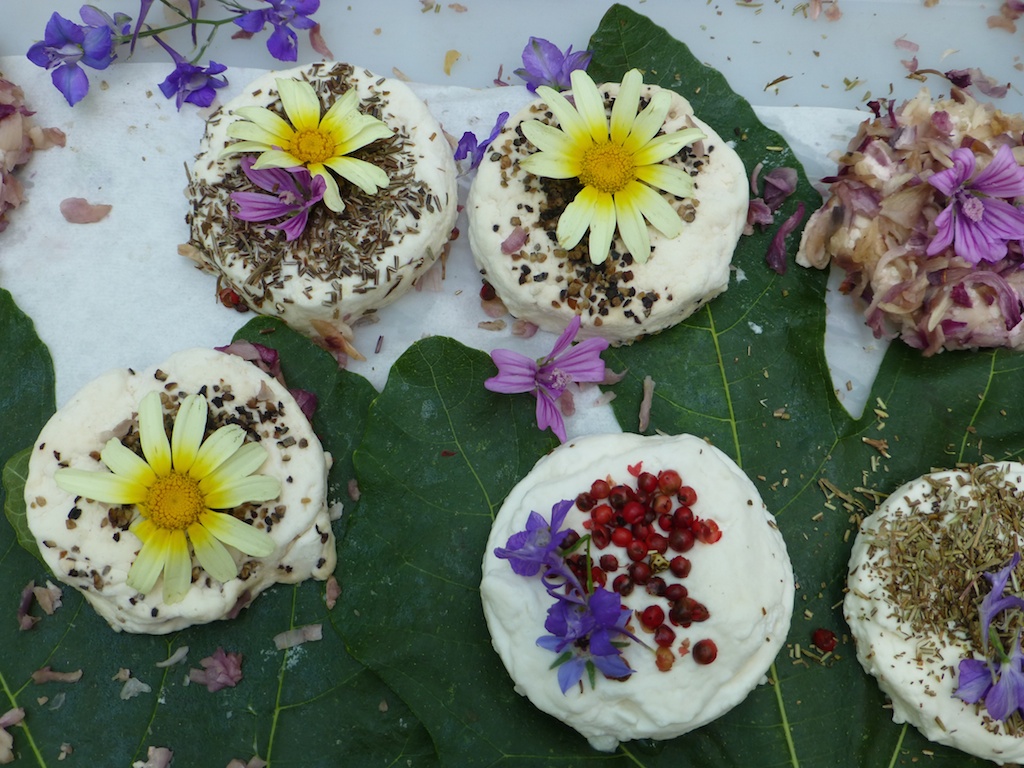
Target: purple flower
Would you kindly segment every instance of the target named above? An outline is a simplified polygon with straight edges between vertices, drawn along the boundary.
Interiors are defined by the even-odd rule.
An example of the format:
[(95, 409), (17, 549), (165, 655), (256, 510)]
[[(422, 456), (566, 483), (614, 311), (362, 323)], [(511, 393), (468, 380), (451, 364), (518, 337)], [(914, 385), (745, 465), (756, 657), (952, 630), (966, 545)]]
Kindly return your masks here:
[(514, 70), (514, 74), (525, 80), (529, 91), (535, 93), (538, 86), (545, 85), (559, 91), (571, 88), (570, 77), (571, 72), (578, 69), (586, 70), (592, 58), (592, 51), (572, 52), (571, 45), (564, 54), (557, 46), (542, 38), (531, 37), (522, 54), (523, 67)]
[(272, 7), (250, 11), (233, 21), (246, 32), (252, 34), (261, 31), (268, 22), (275, 28), (267, 41), (267, 48), (274, 57), (283, 61), (297, 61), (297, 35), (291, 27), (299, 29), (309, 29), (315, 26), (316, 22), (307, 17), (319, 9), (320, 0), (264, 0)]
[(1012, 608), (1024, 609), (1024, 599), (1013, 595), (1004, 595), (1005, 587), (1012, 572), (1020, 562), (1021, 556), (1019, 552), (1015, 552), (1009, 564), (995, 574), (985, 572), (984, 577), (991, 583), (991, 588), (979, 608), (983, 646), (987, 651), (989, 639), (989, 628), (996, 615), (1005, 609)]
[(515, 573), (524, 576), (535, 576), (546, 565), (560, 568), (563, 559), (556, 553), (570, 530), (560, 530), (569, 510), (574, 505), (574, 500), (564, 500), (555, 504), (552, 508), (550, 523), (536, 511), (531, 511), (525, 530), (512, 535), (504, 548), (497, 548), (493, 551), (496, 557), (507, 560)]
[(112, 30), (106, 23), (101, 26), (78, 25), (54, 12), (46, 26), (43, 41), (33, 44), (26, 54), (31, 62), (52, 72), (51, 77), (53, 84), (65, 97), (72, 107), (87, 94), (89, 86), (88, 77), (79, 64), (103, 70), (114, 60)]
[(496, 123), (490, 134), (485, 141), (478, 143), (476, 136), (472, 132), (466, 131), (459, 141), (454, 154), (454, 160), (459, 161), (471, 156), (470, 170), (476, 169), (480, 164), (487, 149), (502, 130), (510, 114), (506, 110), (498, 116)]
[(280, 229), (285, 232), (287, 241), (291, 242), (301, 235), (307, 224), (309, 209), (323, 198), (326, 187), (325, 181), (319, 176), (314, 177), (303, 168), (290, 169), (272, 168), (257, 170), (252, 168), (256, 158), (245, 156), (241, 161), (243, 170), (250, 182), (272, 194), (249, 192), (232, 192), (230, 196), (240, 209), (232, 215), (244, 221), (258, 222), (287, 217), (281, 224), (269, 226), (270, 229)]
[(540, 430), (551, 428), (560, 441), (565, 442), (566, 436), (564, 421), (555, 403), (571, 382), (598, 382), (604, 379), (605, 366), (599, 355), (608, 347), (608, 341), (602, 338), (590, 338), (570, 347), (578, 332), (581, 324), (580, 316), (575, 316), (566, 329), (557, 340), (550, 354), (544, 358), (534, 360), (512, 350), (496, 349), (490, 355), (498, 370), (498, 375), (486, 380), (483, 385), (490, 391), (508, 394), (532, 392), (537, 399), (536, 417)]
[(988, 166), (974, 177), (976, 159), (972, 150), (965, 148), (954, 149), (951, 155), (954, 167), (933, 174), (927, 182), (951, 199), (949, 205), (934, 219), (938, 232), (926, 249), (930, 257), (952, 245), (956, 255), (974, 265), (983, 260), (996, 263), (1007, 255), (1007, 242), (1024, 238), (1024, 212), (1005, 199), (1024, 195), (1024, 168), (1017, 163), (1010, 147), (1002, 144)]
[(91, 27), (108, 27), (114, 36), (126, 36), (131, 28), (131, 17), (121, 12), (115, 12), (112, 17), (104, 11), (94, 6), (88, 5), (83, 5), (80, 10), (80, 15), (84, 23)]
[(958, 675), (959, 680), (955, 695), (967, 703), (976, 703), (983, 700), (988, 713), (996, 720), (1007, 720), (1016, 710), (1024, 708), (1024, 654), (1021, 650), (1019, 633), (1014, 640), (1010, 655), (1006, 655), (1002, 648), (998, 647), (1000, 661), (998, 669), (993, 668), (991, 660), (962, 659), (959, 665)]
[(227, 66), (211, 61), (209, 66), (205, 68), (192, 64), (163, 41), (158, 35), (154, 39), (168, 52), (175, 64), (175, 68), (159, 86), (166, 98), (176, 97), (176, 106), (179, 111), (184, 103), (188, 102), (201, 107), (207, 107), (211, 105), (216, 95), (216, 89), (225, 87), (228, 83), (226, 78), (214, 76), (225, 71)]
[(615, 641), (633, 637), (626, 628), (631, 612), (621, 604), (621, 595), (598, 586), (582, 601), (571, 599), (559, 599), (548, 611), (545, 628), (551, 634), (538, 639), (536, 644), (546, 649), (566, 656), (558, 662), (558, 681), (563, 694), (582, 679), (583, 672), (591, 665), (610, 678), (626, 677), (634, 672), (625, 662)]

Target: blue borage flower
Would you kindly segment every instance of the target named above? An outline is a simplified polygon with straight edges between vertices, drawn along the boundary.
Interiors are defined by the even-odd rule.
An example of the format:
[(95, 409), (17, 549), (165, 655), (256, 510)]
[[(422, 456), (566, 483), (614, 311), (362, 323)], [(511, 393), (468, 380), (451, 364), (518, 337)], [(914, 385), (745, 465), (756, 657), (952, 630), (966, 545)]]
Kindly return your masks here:
[[(1024, 711), (1024, 655), (1018, 630), (1008, 653), (1004, 648), (998, 634), (991, 632), (991, 625), (998, 615), (1005, 610), (1024, 610), (1024, 599), (1014, 595), (1004, 595), (1006, 585), (1022, 556), (1016, 552), (1007, 566), (995, 573), (984, 573), (985, 578), (991, 583), (991, 589), (979, 608), (983, 651), (986, 658), (965, 658), (960, 661), (958, 669), (958, 684), (955, 695), (968, 704), (983, 702), (990, 716), (998, 720), (1006, 720), (1018, 711)], [(994, 659), (990, 652), (990, 644), (995, 654)]]
[[(531, 511), (525, 530), (512, 535), (505, 546), (493, 550), (496, 557), (508, 560), (514, 572), (525, 577), (540, 576), (548, 593), (555, 601), (548, 611), (544, 627), (549, 634), (539, 637), (536, 644), (559, 655), (551, 665), (558, 668), (558, 682), (563, 694), (581, 681), (585, 671), (593, 687), (597, 670), (609, 678), (624, 678), (634, 673), (622, 656), (621, 648), (630, 640), (639, 641), (626, 627), (632, 611), (622, 605), (620, 594), (588, 582), (582, 584), (567, 563), (566, 557), (578, 548), (589, 544), (589, 537), (579, 538), (572, 546), (564, 547), (571, 530), (560, 529), (575, 500), (563, 500), (552, 506), (550, 522), (535, 511)], [(591, 572), (588, 548), (586, 573)]]
[[(268, 51), (278, 60), (295, 61), (297, 57), (297, 29), (310, 30), (312, 47), (322, 50), (311, 36), (318, 26), (311, 16), (319, 8), (320, 0), (262, 0), (270, 7), (253, 10), (243, 7), (233, 0), (216, 0), (229, 12), (226, 17), (217, 19), (201, 18), (201, 0), (188, 0), (188, 10), (164, 3), (181, 17), (180, 21), (159, 27), (150, 27), (145, 22), (155, 0), (139, 0), (138, 12), (133, 25), (131, 16), (120, 12), (111, 15), (91, 5), (82, 5), (80, 12), (83, 24), (78, 24), (56, 13), (52, 14), (46, 26), (43, 39), (30, 47), (26, 55), (32, 63), (51, 71), (52, 82), (72, 107), (88, 95), (89, 79), (83, 67), (101, 70), (107, 68), (117, 57), (117, 51), (126, 45), (131, 56), (139, 37), (155, 37), (172, 58), (176, 67), (160, 85), (161, 92), (168, 98), (175, 98), (178, 110), (186, 102), (205, 107), (212, 103), (216, 89), (226, 86), (227, 80), (218, 76), (227, 68), (213, 61), (205, 66), (198, 63), (220, 27), (232, 23), (241, 29), (235, 37), (249, 38), (269, 24), (274, 28), (267, 41)], [(180, 55), (158, 36), (186, 26), (190, 28), (192, 45), (195, 51), (191, 58)], [(201, 25), (207, 32), (206, 39), (199, 46), (197, 31)]]

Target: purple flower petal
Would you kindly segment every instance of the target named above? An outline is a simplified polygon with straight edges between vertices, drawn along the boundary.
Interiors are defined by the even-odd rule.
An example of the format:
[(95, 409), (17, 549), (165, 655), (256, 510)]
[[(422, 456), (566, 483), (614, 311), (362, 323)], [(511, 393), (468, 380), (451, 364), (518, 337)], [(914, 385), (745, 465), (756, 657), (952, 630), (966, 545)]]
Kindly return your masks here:
[(987, 662), (972, 658), (967, 658), (960, 661), (958, 671), (958, 685), (953, 694), (967, 703), (975, 703), (982, 700), (993, 685), (993, 674)]
[(583, 340), (560, 356), (551, 365), (556, 367), (561, 373), (569, 375), (575, 382), (598, 382), (603, 381), (605, 373), (605, 364), (599, 355), (608, 348), (609, 344), (607, 339), (596, 337)]
[(282, 61), (296, 61), (298, 47), (297, 36), (296, 32), (285, 25), (275, 26), (275, 27), (268, 39), (267, 44), (267, 48), (273, 57)]
[(560, 441), (564, 443), (567, 437), (563, 418), (554, 400), (549, 395), (542, 391), (537, 391), (536, 417), (538, 426), (542, 431), (550, 427)]
[(499, 372), (497, 376), (487, 379), (484, 383), (485, 388), (491, 391), (506, 394), (524, 393), (533, 391), (537, 387), (536, 378), (538, 368), (536, 361), (511, 350), (501, 349), (494, 349), (491, 354), (492, 360), (498, 368)]
[(1009, 198), (1024, 196), (1024, 168), (1018, 164), (1011, 148), (1007, 145), (1001, 145), (993, 158), (971, 183), (971, 188), (990, 196), (1002, 198)]
[(959, 148), (952, 151), (950, 156), (955, 166), (933, 174), (927, 181), (946, 196), (950, 196), (966, 182), (974, 172), (975, 164), (975, 155), (970, 149)]
[(86, 73), (79, 66), (66, 64), (58, 67), (51, 72), (51, 79), (53, 84), (65, 97), (69, 105), (73, 106), (84, 98), (88, 91), (89, 83)]

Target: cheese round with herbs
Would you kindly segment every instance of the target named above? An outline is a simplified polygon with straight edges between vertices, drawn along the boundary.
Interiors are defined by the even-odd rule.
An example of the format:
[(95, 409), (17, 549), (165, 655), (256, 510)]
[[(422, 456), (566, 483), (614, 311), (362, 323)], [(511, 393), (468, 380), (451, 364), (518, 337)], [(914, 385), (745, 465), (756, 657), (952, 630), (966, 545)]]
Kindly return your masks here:
[[(438, 259), (450, 237), (457, 213), (456, 172), (452, 151), (436, 118), (406, 84), (345, 63), (322, 62), (259, 77), (210, 117), (188, 183), (190, 242), (180, 250), (205, 270), (218, 276), (218, 294), (227, 304), (238, 300), (260, 314), (280, 317), (293, 328), (312, 337), (329, 335), (329, 326), (347, 333), (348, 325), (398, 299)], [(224, 154), (234, 141), (226, 132), (242, 107), (263, 107), (284, 115), (275, 80), (293, 78), (310, 82), (320, 99), (323, 113), (349, 89), (358, 91), (360, 111), (383, 121), (394, 133), (351, 152), (351, 157), (369, 162), (386, 171), (390, 184), (371, 195), (337, 176), (345, 210), (335, 214), (322, 201), (311, 208), (303, 235), (289, 243), (282, 231), (267, 228), (267, 223), (242, 221), (233, 215), (238, 206), (229, 198), (232, 191), (264, 192), (248, 180), (241, 166), (241, 154)]]
[[(487, 152), (474, 180), (467, 203), (470, 243), (477, 265), (513, 316), (529, 321), (550, 332), (561, 333), (575, 313), (582, 317), (581, 338), (601, 336), (615, 344), (627, 343), (677, 324), (728, 288), (731, 258), (746, 221), (749, 187), (741, 158), (715, 131), (695, 116), (688, 100), (670, 91), (672, 102), (662, 131), (668, 133), (696, 126), (708, 136), (664, 162), (688, 170), (695, 182), (694, 198), (683, 199), (659, 191), (684, 219), (682, 233), (669, 239), (648, 225), (652, 252), (645, 264), (634, 260), (616, 235), (606, 262), (596, 265), (590, 261), (587, 235), (570, 251), (558, 247), (555, 232), (559, 214), (580, 189), (578, 181), (540, 178), (521, 169), (518, 162), (536, 150), (522, 135), (519, 124), (532, 118), (552, 125), (557, 121), (542, 100), (535, 101), (510, 118)], [(608, 104), (618, 94), (618, 83), (598, 86)], [(641, 92), (642, 101), (648, 99), (659, 87), (645, 84)]]
[[(177, 353), (148, 370), (115, 369), (90, 382), (50, 418), (33, 446), (25, 488), (28, 526), (48, 567), (62, 581), (77, 589), (115, 631), (161, 634), (231, 616), (273, 583), (296, 583), (311, 577), (324, 581), (333, 571), (337, 560), (326, 495), (328, 470), (331, 461), (298, 404), (283, 385), (241, 357), (208, 349), (193, 349)], [(70, 494), (58, 487), (53, 474), (62, 466), (107, 473), (99, 455), (112, 436), (130, 444), (138, 442), (138, 407), (145, 394), (161, 392), (166, 418), (189, 393), (203, 394), (209, 405), (207, 433), (227, 423), (239, 424), (245, 431), (247, 440), (258, 440), (268, 453), (257, 473), (280, 478), (282, 492), (272, 501), (242, 505), (242, 520), (269, 533), (276, 547), (263, 558), (249, 557), (228, 546), (238, 568), (238, 576), (224, 583), (212, 579), (193, 558), (192, 584), (182, 601), (167, 605), (162, 600), (162, 580), (145, 596), (126, 585), (127, 574), (140, 548), (140, 540), (128, 529), (137, 512), (131, 507), (100, 503)]]
[(982, 465), (974, 469), (932, 472), (899, 487), (862, 523), (851, 553), (844, 613), (855, 640), (858, 660), (892, 702), (893, 721), (912, 724), (928, 739), (1001, 764), (1024, 762), (1024, 723), (1018, 714), (1010, 725), (991, 717), (982, 704), (967, 704), (955, 695), (960, 680), (959, 665), (962, 659), (983, 659), (978, 608), (990, 585), (982, 573), (994, 573), (1005, 567), (1022, 544), (1024, 464), (1002, 462)]
[[(794, 576), (783, 537), (750, 479), (725, 454), (695, 436), (592, 435), (566, 443), (541, 460), (509, 494), (494, 521), (484, 558), (481, 590), (484, 612), (494, 647), (515, 684), (515, 690), (539, 708), (578, 730), (596, 750), (613, 751), (619, 742), (640, 738), (669, 739), (700, 727), (735, 707), (761, 682), (785, 640), (793, 614)], [(576, 500), (561, 527), (591, 535), (590, 564), (603, 573), (604, 588), (619, 594), (623, 605), (632, 612), (626, 626), (644, 645), (623, 636), (622, 658), (633, 672), (624, 680), (610, 679), (598, 671), (592, 687), (586, 674), (563, 693), (553, 664), (560, 655), (537, 644), (539, 638), (551, 634), (545, 626), (554, 599), (546, 590), (540, 576), (517, 575), (508, 561), (495, 555), (515, 533), (525, 530), (532, 511), (550, 522), (553, 505), (575, 499), (598, 479), (637, 490), (652, 476), (674, 469), (692, 495), (685, 499), (694, 517), (721, 535), (690, 537), (690, 548), (675, 552), (673, 534), (652, 523), (671, 542), (662, 557), (673, 564), (665, 568), (654, 554), (654, 539), (639, 561), (652, 572), (645, 582), (640, 570), (632, 570), (628, 549), (613, 542), (598, 548), (598, 534), (583, 523), (600, 519), (594, 509), (583, 511)], [(648, 627), (646, 610), (664, 613), (663, 629)], [(634, 582), (631, 590), (614, 586), (622, 577)], [(718, 652), (708, 664), (708, 640)], [(606, 569), (612, 562), (601, 558), (611, 555), (618, 567)], [(567, 649), (574, 653), (583, 647), (573, 644)], [(682, 556), (689, 564), (672, 562)]]

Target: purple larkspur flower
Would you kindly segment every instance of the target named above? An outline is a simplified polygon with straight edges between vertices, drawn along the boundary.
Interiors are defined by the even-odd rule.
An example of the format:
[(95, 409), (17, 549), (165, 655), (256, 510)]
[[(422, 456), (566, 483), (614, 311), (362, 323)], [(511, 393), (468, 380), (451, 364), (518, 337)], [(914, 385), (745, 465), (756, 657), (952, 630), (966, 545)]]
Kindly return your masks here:
[(457, 162), (470, 156), (471, 162), (468, 170), (474, 170), (480, 165), (487, 149), (504, 127), (510, 113), (506, 111), (500, 113), (492, 130), (487, 139), (479, 143), (474, 133), (468, 131), (463, 134), (459, 141), (454, 154), (454, 158)]
[(109, 27), (113, 36), (127, 36), (131, 28), (131, 17), (121, 12), (115, 12), (113, 16), (94, 6), (88, 5), (83, 5), (80, 10), (80, 14), (84, 23), (91, 27)]
[(87, 94), (89, 86), (88, 76), (79, 64), (100, 70), (104, 69), (114, 60), (112, 28), (105, 24), (101, 26), (79, 25), (53, 12), (46, 26), (43, 40), (32, 45), (27, 52), (28, 59), (36, 65), (51, 71), (51, 79), (55, 87), (63, 94), (70, 105), (74, 106)]
[(507, 394), (532, 392), (537, 399), (536, 417), (540, 430), (551, 428), (560, 441), (565, 442), (566, 433), (563, 419), (556, 402), (571, 382), (599, 382), (604, 379), (605, 367), (600, 355), (608, 346), (608, 340), (601, 338), (590, 338), (572, 346), (581, 324), (580, 316), (575, 316), (555, 344), (550, 354), (536, 361), (510, 349), (495, 349), (490, 355), (498, 370), (498, 374), (486, 380), (483, 385), (491, 391)]
[(164, 42), (159, 36), (155, 36), (156, 41), (168, 52), (175, 64), (175, 68), (158, 87), (167, 99), (174, 97), (178, 111), (187, 102), (200, 107), (209, 107), (216, 97), (216, 90), (229, 84), (226, 78), (216, 76), (225, 71), (227, 67), (211, 60), (208, 67), (202, 67), (191, 63)]
[(1021, 556), (1019, 552), (1015, 552), (1009, 564), (995, 573), (984, 573), (985, 578), (990, 582), (991, 589), (984, 599), (979, 609), (983, 646), (987, 651), (989, 639), (989, 627), (999, 612), (1010, 608), (1024, 609), (1024, 599), (1014, 595), (1004, 595), (1005, 588), (1012, 572), (1020, 562)]
[(284, 61), (297, 61), (297, 36), (292, 27), (299, 29), (312, 29), (317, 23), (308, 17), (319, 9), (320, 0), (263, 0), (272, 7), (254, 10), (240, 16), (233, 21), (246, 32), (252, 34), (261, 31), (269, 22), (274, 29), (267, 41), (268, 50), (276, 59)]
[(622, 678), (634, 673), (624, 660), (616, 641), (633, 637), (625, 627), (632, 612), (621, 605), (621, 595), (598, 586), (583, 600), (559, 599), (549, 608), (545, 628), (550, 634), (537, 639), (537, 645), (553, 652), (569, 655), (558, 664), (558, 681), (563, 694), (580, 681), (587, 666), (591, 664), (609, 678)]
[(531, 511), (524, 531), (517, 532), (510, 537), (505, 547), (494, 549), (495, 556), (501, 559), (507, 559), (513, 571), (520, 576), (534, 576), (545, 566), (559, 567), (562, 563), (562, 558), (557, 554), (569, 530), (560, 530), (569, 510), (574, 504), (574, 500), (562, 500), (552, 507), (550, 522), (535, 511)]
[(592, 51), (584, 51), (572, 52), (572, 45), (563, 53), (557, 46), (545, 39), (531, 36), (522, 54), (523, 68), (514, 69), (514, 73), (525, 81), (529, 92), (536, 92), (537, 86), (544, 85), (560, 91), (571, 88), (570, 76), (572, 71), (588, 67), (592, 57)]
[(246, 155), (241, 161), (243, 171), (252, 183), (271, 194), (252, 192), (231, 192), (230, 197), (239, 206), (233, 216), (244, 221), (259, 222), (285, 218), (283, 222), (268, 227), (283, 230), (289, 242), (298, 238), (305, 229), (310, 208), (322, 199), (327, 185), (321, 176), (313, 176), (303, 168), (289, 169), (276, 168), (254, 169), (255, 158)]
[(974, 265), (982, 261), (996, 262), (1007, 256), (1007, 242), (1024, 239), (1024, 212), (1007, 200), (1024, 195), (1024, 168), (1018, 164), (1009, 145), (1002, 145), (987, 166), (975, 176), (976, 157), (968, 147), (952, 150), (953, 167), (933, 174), (927, 182), (949, 198), (949, 205), (934, 219), (938, 232), (926, 249), (929, 256), (937, 254), (952, 245), (956, 255)]

